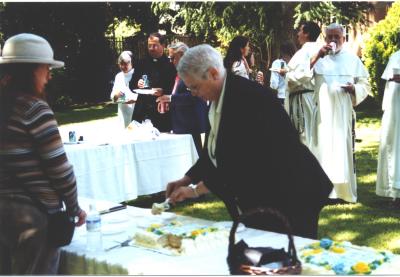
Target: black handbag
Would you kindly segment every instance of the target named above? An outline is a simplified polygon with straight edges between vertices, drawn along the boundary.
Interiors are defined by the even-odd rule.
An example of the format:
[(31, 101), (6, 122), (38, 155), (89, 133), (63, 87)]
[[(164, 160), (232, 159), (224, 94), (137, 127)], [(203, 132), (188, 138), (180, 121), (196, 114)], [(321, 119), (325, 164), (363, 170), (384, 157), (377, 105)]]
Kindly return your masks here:
[(48, 230), (47, 238), (50, 245), (57, 247), (65, 246), (70, 244), (72, 240), (74, 234), (75, 228), (75, 222), (74, 217), (69, 216), (66, 211), (59, 211), (53, 214), (47, 214), (48, 222), (48, 226), (47, 230)]
[(75, 217), (69, 216), (65, 210), (61, 210), (51, 214), (48, 211), (45, 205), (38, 200), (26, 187), (19, 182), (15, 175), (12, 175), (12, 179), (22, 188), (31, 199), (37, 208), (47, 216), (47, 240), (49, 244), (55, 247), (60, 247), (68, 245), (71, 243), (74, 234), (75, 228)]
[[(298, 260), (291, 230), (289, 223), (285, 216), (275, 209), (267, 208), (265, 209), (258, 209), (244, 213), (235, 220), (230, 231), (228, 255), (227, 261), (231, 275), (296, 275), (301, 273), (301, 262)], [(288, 251), (286, 252), (284, 248), (279, 249), (275, 249), (271, 247), (250, 247), (242, 240), (235, 244), (235, 234), (239, 223), (249, 216), (253, 216), (256, 214), (272, 216), (278, 219), (286, 228), (289, 241)]]
[(61, 210), (54, 213), (50, 214), (44, 204), (39, 201), (28, 189), (21, 185), (23, 189), (29, 196), (34, 203), (36, 208), (37, 208), (42, 212), (47, 215), (47, 240), (49, 244), (55, 247), (59, 247), (69, 245), (71, 242), (74, 234), (75, 228), (75, 221), (74, 217), (69, 216), (65, 210)]

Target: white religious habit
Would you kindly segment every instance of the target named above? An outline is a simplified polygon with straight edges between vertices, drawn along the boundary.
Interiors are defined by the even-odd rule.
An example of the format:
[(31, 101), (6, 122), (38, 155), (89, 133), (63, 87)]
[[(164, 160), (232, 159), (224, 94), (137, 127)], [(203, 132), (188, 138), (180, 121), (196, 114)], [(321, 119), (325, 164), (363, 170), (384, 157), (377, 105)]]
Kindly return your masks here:
[[(124, 93), (124, 101), (133, 100), (137, 100), (137, 94), (132, 92), (129, 88), (129, 83), (131, 79), (134, 72), (133, 67), (129, 72), (125, 73), (121, 71), (115, 77), (113, 88), (110, 97), (113, 101), (114, 96), (119, 92)], [(118, 103), (118, 117), (122, 127), (125, 128), (131, 123), (132, 117), (133, 112), (135, 104), (133, 102), (132, 104)]]
[[(315, 99), (317, 104), (315, 116), (313, 122), (315, 130), (312, 134), (311, 143), (311, 150), (316, 157), (334, 185), (334, 189), (329, 198), (339, 198), (349, 202), (357, 202), (357, 189), (355, 169), (353, 159), (353, 151), (352, 120), (355, 119), (355, 113), (353, 107), (362, 102), (367, 96), (371, 89), (368, 80), (369, 74), (359, 58), (354, 54), (344, 49), (333, 55), (328, 55), (318, 60), (314, 67), (315, 91)], [(355, 90), (355, 95), (352, 95), (340, 87), (349, 83), (353, 83)]]
[(376, 188), (376, 194), (380, 196), (396, 198), (400, 198), (400, 84), (393, 81), (387, 81), (393, 77), (393, 69), (396, 68), (400, 71), (400, 51), (397, 51), (391, 56), (381, 78), (387, 80), (383, 98), (382, 108), (384, 112), (382, 117), (380, 143), (378, 159), (377, 179)]
[(298, 131), (302, 142), (310, 148), (312, 127), (312, 120), (315, 108), (314, 90), (313, 71), (310, 67), (311, 58), (318, 53), (320, 46), (317, 42), (306, 42), (301, 49), (297, 51), (288, 63), (288, 71), (285, 78), (287, 90), (286, 89), (285, 108), (289, 115), (293, 124)]

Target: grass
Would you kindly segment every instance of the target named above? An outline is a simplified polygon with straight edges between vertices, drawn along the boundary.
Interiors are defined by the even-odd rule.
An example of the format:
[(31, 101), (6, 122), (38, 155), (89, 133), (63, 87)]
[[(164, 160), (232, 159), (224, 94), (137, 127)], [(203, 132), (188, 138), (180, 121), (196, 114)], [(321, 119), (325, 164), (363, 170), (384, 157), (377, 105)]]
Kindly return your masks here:
[(87, 106), (89, 105), (84, 105), (74, 106), (67, 110), (63, 111), (55, 112), (55, 116), (59, 125), (63, 125), (82, 122), (86, 122), (94, 120), (103, 119), (110, 117), (117, 116), (117, 108), (115, 104), (109, 103), (102, 103), (102, 104)]
[[(400, 255), (400, 211), (389, 207), (390, 199), (376, 196), (375, 191), (376, 174), (380, 124), (382, 113), (378, 105), (371, 105), (357, 111), (356, 135), (359, 140), (356, 144), (356, 164), (358, 188), (358, 203), (354, 204), (336, 205), (328, 206), (323, 209), (320, 216), (318, 238), (329, 237), (335, 240), (348, 240), (355, 244), (369, 246), (379, 249), (390, 250)], [(186, 201), (173, 207), (172, 211), (179, 214), (212, 220), (231, 220), (222, 202), (212, 195), (208, 195), (197, 201)], [(116, 114), (116, 106), (104, 104), (98, 106), (81, 108), (77, 108), (69, 112), (56, 114), (58, 121), (62, 124), (105, 118)], [(128, 204), (143, 207), (151, 207), (152, 202), (161, 202), (164, 198), (163, 193), (146, 196), (142, 196), (135, 200), (127, 202)]]

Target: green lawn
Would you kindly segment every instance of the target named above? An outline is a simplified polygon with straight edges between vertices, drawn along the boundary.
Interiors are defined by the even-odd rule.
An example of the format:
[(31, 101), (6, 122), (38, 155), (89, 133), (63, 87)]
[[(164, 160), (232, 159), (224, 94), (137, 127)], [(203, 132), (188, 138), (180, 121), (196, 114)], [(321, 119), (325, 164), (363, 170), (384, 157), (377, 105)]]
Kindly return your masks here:
[(89, 121), (103, 119), (110, 117), (117, 116), (117, 108), (116, 104), (109, 103), (105, 103), (97, 105), (88, 106), (84, 105), (81, 105), (71, 109), (63, 111), (55, 112), (55, 116), (59, 125), (62, 125)]
[[(369, 107), (357, 112), (357, 120), (356, 129), (357, 139), (362, 141), (356, 143), (356, 160), (358, 187), (358, 203), (354, 204), (326, 206), (321, 213), (319, 224), (319, 238), (329, 237), (335, 240), (348, 240), (357, 245), (365, 245), (380, 249), (388, 249), (400, 255), (400, 209), (395, 210), (389, 207), (390, 199), (375, 196), (375, 188), (380, 121), (382, 114), (378, 106)], [(173, 207), (172, 211), (180, 214), (212, 220), (229, 220), (228, 214), (222, 203), (212, 195), (207, 195), (199, 201), (188, 201)], [(97, 106), (77, 109), (72, 112), (56, 113), (57, 120), (62, 124), (105, 118), (116, 114), (116, 107), (112, 105), (101, 105)], [(162, 194), (148, 196), (144, 196), (128, 203), (135, 206), (150, 207), (152, 202), (160, 202), (163, 198)]]

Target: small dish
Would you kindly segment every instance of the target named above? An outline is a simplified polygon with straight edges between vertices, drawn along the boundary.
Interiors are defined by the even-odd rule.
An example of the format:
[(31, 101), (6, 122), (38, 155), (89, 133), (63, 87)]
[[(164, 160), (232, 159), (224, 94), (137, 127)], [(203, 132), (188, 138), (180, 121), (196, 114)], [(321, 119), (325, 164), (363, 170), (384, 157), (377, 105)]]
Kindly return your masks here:
[(152, 89), (136, 89), (133, 91), (139, 94), (147, 94), (152, 95), (156, 92)]

